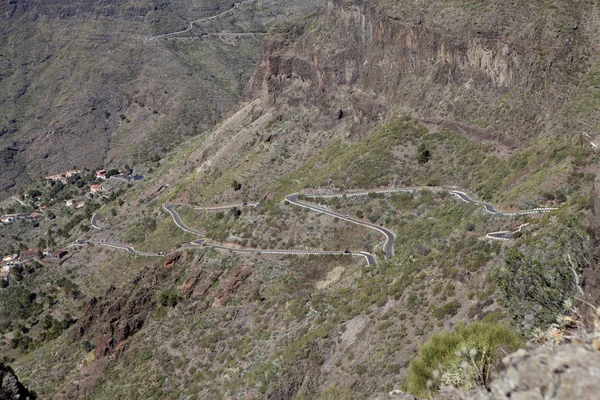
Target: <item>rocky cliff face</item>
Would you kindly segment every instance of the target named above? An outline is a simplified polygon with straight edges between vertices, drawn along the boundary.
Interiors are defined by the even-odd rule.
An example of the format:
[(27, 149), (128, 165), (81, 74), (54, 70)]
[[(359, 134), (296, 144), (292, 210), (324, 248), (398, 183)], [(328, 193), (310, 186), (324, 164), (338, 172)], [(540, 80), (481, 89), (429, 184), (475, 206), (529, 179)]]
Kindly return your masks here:
[(19, 381), (11, 368), (0, 362), (0, 399), (7, 400), (28, 400), (36, 398), (34, 394), (29, 392)]
[(552, 350), (546, 347), (539, 347), (534, 349), (520, 350), (504, 359), (502, 363), (502, 370), (494, 377), (489, 390), (482, 389), (469, 393), (456, 392), (451, 394), (440, 396), (440, 399), (469, 399), (473, 400), (512, 399), (567, 399), (572, 398), (594, 400), (600, 391), (599, 371), (597, 366), (600, 361), (600, 353), (594, 349), (588, 348), (580, 344), (569, 344)]
[(110, 288), (102, 298), (92, 298), (88, 303), (82, 317), (76, 325), (74, 340), (80, 340), (91, 332), (91, 338), (95, 338), (96, 342), (95, 356), (98, 360), (108, 355), (114, 350), (123, 345), (125, 341), (142, 327), (148, 315), (155, 307), (155, 297), (157, 288), (153, 284), (149, 284), (150, 280), (156, 282), (157, 278), (156, 272), (152, 273), (149, 268), (145, 268), (124, 290), (118, 290), (114, 287)]
[(299, 104), (327, 113), (342, 110), (345, 117), (351, 117), (356, 132), (363, 133), (376, 122), (395, 112), (406, 113), (425, 121), (477, 125), (497, 138), (524, 136), (527, 129), (543, 130), (545, 124), (556, 116), (570, 97), (582, 72), (588, 68), (592, 45), (587, 41), (596, 29), (591, 21), (596, 12), (595, 7), (575, 10), (570, 14), (558, 12), (541, 14), (544, 2), (531, 2), (521, 8), (510, 5), (489, 5), (468, 9), (466, 4), (420, 6), (416, 3), (397, 5), (386, 2), (329, 0), (323, 13), (316, 22), (300, 23), (263, 44), (263, 59), (249, 84), (252, 97), (262, 96), (266, 101), (283, 111)]

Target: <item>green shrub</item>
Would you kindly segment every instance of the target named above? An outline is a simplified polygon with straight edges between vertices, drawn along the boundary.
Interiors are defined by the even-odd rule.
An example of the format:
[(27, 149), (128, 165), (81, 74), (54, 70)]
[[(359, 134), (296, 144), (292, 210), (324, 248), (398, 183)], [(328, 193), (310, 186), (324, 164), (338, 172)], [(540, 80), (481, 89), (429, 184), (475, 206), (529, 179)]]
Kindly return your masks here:
[(117, 169), (111, 169), (107, 171), (106, 176), (107, 179), (111, 177), (111, 176), (115, 176), (119, 174), (119, 170)]
[[(0, 293), (0, 329), (7, 329), (14, 325), (31, 317), (36, 316), (43, 311), (43, 305), (37, 301), (37, 294), (30, 291), (19, 285), (11, 285)], [(12, 268), (11, 271), (17, 268)]]
[(421, 346), (417, 357), (410, 362), (409, 369), (403, 385), (404, 389), (419, 397), (433, 397), (440, 387), (447, 384), (451, 384), (460, 389), (468, 389), (478, 385), (485, 385), (488, 381), (491, 372), (498, 362), (498, 352), (500, 348), (513, 350), (522, 346), (522, 340), (517, 334), (504, 325), (479, 322), (468, 324), (458, 324), (456, 331), (450, 332), (441, 332), (433, 335), (426, 343)]
[(580, 217), (560, 216), (561, 220), (555, 225), (560, 226), (559, 231), (542, 239), (529, 241), (525, 246), (508, 248), (504, 256), (504, 265), (494, 271), (493, 280), (500, 290), (501, 300), (510, 317), (522, 324), (526, 328), (546, 325), (555, 321), (557, 315), (566, 311), (565, 304), (570, 302), (578, 291), (575, 282), (575, 274), (579, 274), (589, 264), (586, 254), (586, 232)]
[(417, 159), (420, 164), (424, 164), (428, 162), (431, 158), (431, 152), (423, 145), (422, 144), (418, 150), (418, 155)]
[(53, 340), (60, 336), (64, 330), (70, 326), (75, 322), (68, 313), (63, 320), (58, 320), (54, 318), (49, 314), (47, 314), (44, 319), (41, 325), (44, 331), (40, 335), (41, 341)]
[(181, 298), (178, 294), (173, 291), (167, 291), (160, 294), (158, 302), (163, 306), (166, 307), (174, 307), (178, 304), (181, 299)]

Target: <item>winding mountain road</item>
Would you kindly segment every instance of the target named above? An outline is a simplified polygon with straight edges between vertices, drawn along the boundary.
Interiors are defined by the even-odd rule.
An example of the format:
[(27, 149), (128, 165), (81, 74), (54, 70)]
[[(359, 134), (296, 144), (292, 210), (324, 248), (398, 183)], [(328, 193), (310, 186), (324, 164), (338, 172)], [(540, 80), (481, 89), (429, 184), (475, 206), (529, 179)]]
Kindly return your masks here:
[(209, 33), (199, 36), (170, 37), (166, 37), (163, 39), (172, 40), (191, 40), (198, 39), (217, 38), (221, 39), (232, 38), (251, 37), (264, 36), (268, 34), (263, 32), (222, 32), (218, 33)]
[(524, 223), (526, 224), (521, 224), (517, 230), (515, 231), (505, 231), (493, 232), (489, 233), (486, 235), (488, 238), (500, 240), (510, 240), (514, 239), (514, 234), (522, 232), (523, 228), (529, 225), (528, 223)]
[[(428, 188), (428, 190), (438, 191), (445, 191), (457, 197), (461, 200), (467, 203), (481, 205), (487, 213), (498, 215), (515, 216), (550, 212), (557, 208), (538, 208), (530, 210), (507, 212), (498, 211), (493, 205), (472, 199), (465, 193), (461, 191), (438, 188)], [(383, 189), (367, 191), (319, 195), (315, 194), (302, 195), (308, 198), (334, 198), (347, 197), (366, 196), (372, 193), (382, 194), (389, 193), (415, 193), (424, 189), (418, 188), (397, 188), (393, 189)], [(393, 255), (393, 240), (394, 236), (392, 232), (376, 225), (352, 219), (345, 216), (341, 216), (346, 220), (377, 230), (385, 234), (387, 238), (384, 249), (387, 259)], [(521, 232), (522, 228), (529, 224), (522, 224), (517, 231), (507, 231), (491, 232), (486, 235), (487, 238), (497, 240), (513, 240), (515, 233)], [(298, 202), (298, 194), (286, 196), (286, 199), (291, 203), (312, 209), (312, 210), (325, 213), (329, 215), (340, 217), (340, 215), (325, 209)]]
[(454, 190), (449, 190), (448, 192), (456, 196), (465, 202), (480, 205), (484, 207), (485, 211), (491, 214), (504, 215), (511, 216), (532, 214), (549, 212), (550, 211), (556, 210), (556, 208), (538, 208), (530, 210), (519, 211), (513, 212), (505, 212), (497, 211), (494, 206), (490, 204), (478, 201), (471, 199), (468, 195), (463, 192), (458, 191)]
[(92, 228), (97, 229), (102, 229), (99, 225), (97, 219), (98, 212), (101, 210), (98, 210), (92, 215), (91, 220), (91, 224)]
[(160, 257), (165, 255), (161, 252), (158, 253), (150, 252), (142, 252), (135, 250), (135, 248), (129, 246), (107, 242), (94, 241), (89, 242), (98, 245), (113, 248), (126, 251), (131, 254), (142, 256), (151, 257)]
[(256, 208), (260, 206), (260, 204), (258, 203), (241, 203), (243, 204), (222, 205), (222, 206), (200, 207), (192, 207), (196, 210), (225, 210), (234, 208), (238, 208), (251, 207)]
[[(131, 254), (154, 257), (158, 256), (162, 256), (165, 254), (162, 252), (156, 252), (158, 253), (150, 252), (141, 252), (136, 250), (133, 247), (118, 243), (107, 242), (103, 241), (82, 241), (82, 243), (74, 243), (74, 245), (86, 245), (93, 244), (113, 248), (126, 251)], [(98, 223), (98, 213), (102, 210), (98, 210), (92, 215), (90, 223), (93, 229), (101, 230), (102, 228)]]
[(159, 257), (164, 255), (164, 253), (142, 252), (136, 250), (132, 247), (120, 244), (108, 242), (100, 241), (79, 241), (79, 243), (73, 243), (68, 246), (66, 246), (67, 248), (75, 246), (86, 246), (91, 244), (96, 245), (103, 246), (125, 251), (128, 253), (142, 256), (155, 257)]
[(383, 246), (383, 250), (386, 258), (391, 258), (393, 255), (393, 243), (395, 236), (393, 232), (383, 227), (363, 221), (354, 219), (346, 215), (338, 214), (321, 207), (316, 206), (301, 202), (298, 199), (299, 193), (291, 194), (284, 198), (291, 204), (334, 217), (375, 230), (385, 235), (386, 236), (386, 240)]
[[(368, 265), (372, 265), (376, 264), (376, 257), (369, 253), (360, 251), (356, 252), (336, 251), (297, 250), (258, 249), (241, 248), (210, 243), (204, 238), (205, 234), (199, 231), (190, 228), (184, 224), (174, 207), (182, 204), (168, 204), (163, 207), (171, 216), (174, 222), (179, 228), (191, 233), (201, 236), (204, 239), (188, 242), (192, 245), (210, 247), (217, 249), (242, 253), (265, 254), (294, 255), (330, 255), (359, 256), (365, 258)], [(260, 203), (247, 203), (244, 205), (237, 204), (209, 207), (193, 207), (197, 210), (219, 210), (243, 207), (258, 207)]]
[(229, 9), (223, 12), (210, 17), (207, 17), (192, 21), (189, 22), (187, 27), (185, 30), (173, 32), (145, 38), (145, 39), (149, 41), (154, 40), (171, 37), (172, 36), (183, 34), (190, 32), (193, 28), (194, 24), (197, 24), (203, 22), (209, 21), (215, 19), (232, 12), (239, 8), (239, 6), (250, 3), (258, 1), (259, 0), (246, 0), (235, 4)]
[(170, 214), (173, 220), (178, 227), (183, 230), (190, 233), (195, 234), (199, 236), (205, 237), (205, 233), (193, 229), (186, 226), (182, 221), (180, 216), (174, 208), (176, 206), (186, 206), (182, 204), (166, 204), (163, 208)]
[(555, 210), (557, 208), (538, 208), (529, 210), (510, 212), (506, 212), (498, 211), (493, 205), (472, 199), (465, 193), (461, 191), (436, 187), (426, 188), (404, 188), (382, 189), (367, 191), (343, 193), (331, 194), (303, 194), (304, 197), (313, 198), (336, 198), (347, 197), (366, 196), (372, 193), (380, 194), (393, 193), (415, 193), (424, 190), (430, 190), (436, 192), (447, 192), (457, 197), (467, 203), (481, 205), (485, 211), (491, 214), (512, 216), (543, 213)]
[[(204, 232), (188, 227), (182, 220), (175, 208), (177, 206), (190, 206), (186, 204), (167, 204), (162, 207), (171, 217), (174, 222), (180, 229), (201, 237), (201, 238), (187, 243), (194, 246), (202, 246), (242, 253), (293, 255), (334, 255), (357, 256), (364, 257), (369, 265), (375, 265), (377, 261), (374, 255), (363, 251), (333, 251), (299, 250), (255, 249), (244, 248), (208, 243)], [(386, 239), (383, 245), (383, 250), (386, 259), (393, 257), (394, 251), (393, 247), (395, 238), (394, 233), (386, 228), (372, 223), (352, 218), (347, 215), (339, 214), (322, 207), (306, 203), (299, 200), (300, 193), (294, 193), (284, 197), (289, 204), (327, 215), (374, 230), (384, 235)], [(428, 190), (445, 191), (457, 197), (467, 203), (481, 205), (487, 213), (498, 215), (507, 215), (511, 216), (550, 212), (556, 208), (539, 208), (531, 210), (511, 212), (500, 212), (493, 205), (472, 199), (462, 191), (439, 188), (428, 188)], [(328, 194), (301, 194), (308, 198), (327, 198), (365, 196), (371, 193), (398, 193), (403, 192), (414, 193), (424, 189), (418, 188), (400, 188), (396, 189), (383, 189), (359, 192)], [(139, 252), (132, 247), (121, 244), (97, 241), (90, 241), (90, 243), (127, 251), (128, 253), (145, 256), (161, 256), (165, 253)], [(243, 203), (229, 205), (202, 207), (192, 207), (196, 210), (221, 210), (248, 207), (258, 208), (260, 203)], [(527, 224), (522, 224), (517, 231), (503, 231), (487, 233), (486, 237), (490, 239), (505, 240), (514, 240), (514, 234), (520, 232)], [(97, 212), (92, 215), (91, 224), (94, 229), (103, 229), (98, 225)], [(77, 244), (89, 244), (85, 242)]]
[(280, 250), (258, 249), (250, 249), (238, 248), (207, 243), (205, 242), (203, 246), (230, 251), (243, 253), (266, 254), (291, 255), (326, 255), (349, 256), (361, 256), (365, 258), (368, 265), (372, 265), (376, 264), (376, 259), (372, 254), (365, 252), (346, 252), (324, 251), (300, 250)]

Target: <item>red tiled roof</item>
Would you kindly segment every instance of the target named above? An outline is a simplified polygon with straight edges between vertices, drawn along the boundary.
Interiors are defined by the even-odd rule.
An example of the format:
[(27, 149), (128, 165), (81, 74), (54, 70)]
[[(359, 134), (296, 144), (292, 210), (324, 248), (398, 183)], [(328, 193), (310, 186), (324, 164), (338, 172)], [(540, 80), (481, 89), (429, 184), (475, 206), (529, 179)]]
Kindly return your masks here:
[(26, 257), (33, 256), (37, 256), (39, 249), (37, 248), (32, 248), (34, 249), (29, 249), (25, 250), (20, 253), (20, 257)]

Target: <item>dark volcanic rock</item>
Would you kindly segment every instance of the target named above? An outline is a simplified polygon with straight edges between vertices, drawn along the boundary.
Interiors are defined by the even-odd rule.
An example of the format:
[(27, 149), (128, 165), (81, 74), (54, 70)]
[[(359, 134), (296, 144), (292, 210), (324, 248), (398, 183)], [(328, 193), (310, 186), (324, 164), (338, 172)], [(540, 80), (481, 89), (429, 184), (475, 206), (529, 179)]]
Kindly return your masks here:
[(13, 370), (8, 366), (0, 362), (0, 400), (19, 400), (34, 399), (36, 398), (35, 394), (27, 390), (18, 380)]
[(95, 328), (98, 332), (96, 350), (96, 358), (103, 358), (134, 334), (141, 329), (147, 316), (155, 307), (156, 289), (146, 283), (152, 281), (154, 275), (147, 266), (132, 282), (121, 289), (110, 288), (102, 299), (92, 298), (89, 302), (83, 315), (78, 321), (74, 331), (74, 339), (79, 340)]
[(250, 269), (245, 266), (238, 268), (232, 269), (226, 279), (222, 281), (219, 287), (215, 292), (215, 297), (214, 306), (221, 306), (225, 305), (228, 301), (231, 294), (237, 290), (243, 285), (245, 281), (252, 273)]

